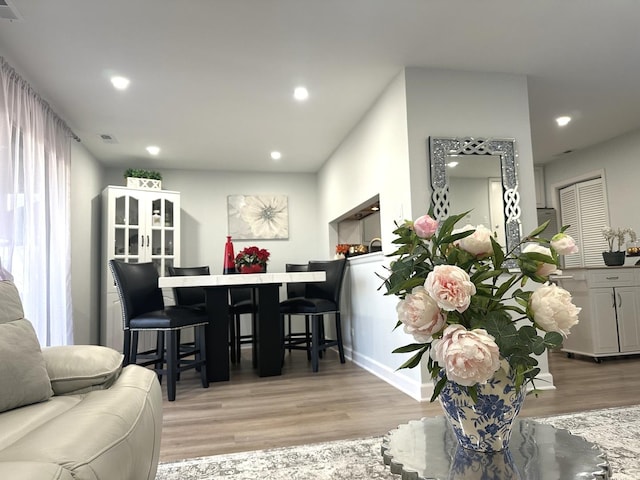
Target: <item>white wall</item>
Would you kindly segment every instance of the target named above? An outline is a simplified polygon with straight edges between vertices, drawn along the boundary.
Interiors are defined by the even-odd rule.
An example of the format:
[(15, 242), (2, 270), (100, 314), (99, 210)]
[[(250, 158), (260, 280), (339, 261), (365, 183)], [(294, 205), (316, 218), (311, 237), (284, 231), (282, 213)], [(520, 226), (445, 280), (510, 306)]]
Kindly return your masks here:
[[(397, 76), (367, 114), (353, 130), (319, 172), (320, 222), (325, 225), (377, 193), (380, 193), (383, 251), (391, 253), (390, 238), (394, 220), (414, 218), (428, 211), (431, 193), (427, 143), (429, 136), (461, 136), (516, 138), (523, 228), (525, 233), (535, 228), (537, 222), (532, 150), (530, 133), (527, 82), (524, 76), (514, 75), (445, 71), (417, 68), (407, 68)], [(375, 274), (384, 272), (386, 258), (381, 255), (376, 258), (350, 260), (347, 303), (348, 314), (344, 324), (347, 349), (354, 361), (393, 384), (415, 398), (429, 398), (432, 387), (426, 369), (394, 371), (407, 357), (389, 353), (410, 340), (399, 331), (391, 332), (396, 322), (395, 297), (387, 297), (377, 290), (382, 281)], [(326, 248), (330, 249), (333, 238), (330, 231), (322, 234)], [(539, 364), (543, 372), (549, 372), (545, 356)], [(551, 376), (546, 373), (542, 377), (552, 382)]]
[(100, 283), (100, 248), (101, 244), (100, 229), (100, 193), (102, 189), (103, 168), (80, 143), (72, 142), (71, 155), (71, 282), (73, 313), (74, 344), (97, 344), (99, 340)]
[(420, 68), (406, 68), (407, 105), (409, 132), (409, 151), (411, 166), (411, 180), (412, 204), (416, 217), (426, 212), (429, 205), (431, 191), (428, 156), (428, 136), (449, 137), (494, 137), (515, 139), (522, 213), (523, 232), (528, 232), (537, 226), (534, 177), (529, 115), (527, 80), (524, 75), (451, 71)]
[[(327, 259), (326, 251), (319, 247), (319, 227), (322, 223), (318, 215), (316, 174), (248, 173), (157, 169), (163, 174), (163, 189), (181, 192), (181, 266), (209, 265), (212, 273), (222, 273), (224, 250), (227, 232), (227, 196), (233, 194), (284, 194), (288, 196), (289, 218), (289, 238), (280, 240), (233, 240), (235, 253), (247, 246), (253, 245), (268, 249), (271, 254), (267, 269), (274, 271), (284, 271), (285, 263), (304, 263), (312, 259)], [(107, 172), (104, 185), (124, 185), (123, 169), (110, 168)]]
[(634, 201), (633, 194), (637, 187), (634, 183), (640, 170), (638, 161), (640, 149), (640, 129), (589, 148), (574, 152), (544, 166), (544, 173), (547, 203), (557, 208), (558, 204), (552, 204), (555, 197), (554, 185), (564, 185), (571, 179), (589, 174), (589, 173), (604, 170), (608, 200), (610, 222), (612, 227), (630, 227), (640, 234), (640, 215), (638, 215), (638, 202)]

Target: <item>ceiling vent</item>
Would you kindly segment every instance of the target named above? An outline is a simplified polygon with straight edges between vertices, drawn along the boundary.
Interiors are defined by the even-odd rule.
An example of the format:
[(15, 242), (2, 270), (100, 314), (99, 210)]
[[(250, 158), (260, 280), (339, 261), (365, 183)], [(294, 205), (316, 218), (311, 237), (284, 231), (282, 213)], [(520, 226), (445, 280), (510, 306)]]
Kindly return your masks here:
[(104, 143), (113, 144), (117, 144), (118, 142), (116, 138), (113, 135), (109, 134), (100, 134), (100, 138), (102, 139)]
[(0, 19), (4, 19), (12, 21), (16, 20), (20, 21), (24, 20), (14, 5), (8, 0), (0, 0)]

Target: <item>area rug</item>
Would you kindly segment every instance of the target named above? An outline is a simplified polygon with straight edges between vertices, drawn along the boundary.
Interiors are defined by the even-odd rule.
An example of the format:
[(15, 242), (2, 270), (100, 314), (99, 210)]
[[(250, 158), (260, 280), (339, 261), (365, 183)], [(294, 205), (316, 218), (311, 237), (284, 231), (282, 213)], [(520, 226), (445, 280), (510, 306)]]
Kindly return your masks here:
[[(399, 476), (390, 473), (389, 468), (383, 464), (381, 453), (381, 436), (343, 441), (339, 441), (213, 456), (160, 464), (156, 480), (253, 480), (257, 479), (284, 480), (399, 480)], [(612, 480), (640, 480), (640, 406), (605, 409), (573, 414), (534, 418), (539, 422), (565, 429), (599, 446), (606, 454), (613, 473)]]

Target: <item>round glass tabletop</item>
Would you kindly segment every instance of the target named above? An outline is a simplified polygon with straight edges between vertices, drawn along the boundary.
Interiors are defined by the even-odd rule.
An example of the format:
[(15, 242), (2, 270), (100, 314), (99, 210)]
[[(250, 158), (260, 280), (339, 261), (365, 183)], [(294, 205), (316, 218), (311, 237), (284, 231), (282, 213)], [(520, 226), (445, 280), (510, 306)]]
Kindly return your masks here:
[(402, 480), (580, 480), (611, 480), (611, 472), (604, 453), (594, 444), (563, 429), (525, 419), (519, 419), (515, 422), (508, 450), (491, 454), (471, 451), (458, 447), (456, 438), (444, 417), (433, 417), (409, 422), (388, 433), (383, 440), (382, 453), (385, 464), (390, 466), (391, 472), (401, 475)]

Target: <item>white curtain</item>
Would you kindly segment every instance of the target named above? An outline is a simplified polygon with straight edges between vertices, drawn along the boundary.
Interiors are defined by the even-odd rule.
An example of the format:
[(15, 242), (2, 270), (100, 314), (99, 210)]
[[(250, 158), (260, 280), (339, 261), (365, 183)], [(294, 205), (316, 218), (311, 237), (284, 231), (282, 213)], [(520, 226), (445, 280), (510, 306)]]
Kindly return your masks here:
[(70, 279), (70, 144), (73, 133), (40, 96), (0, 56), (0, 257), (3, 267), (12, 274), (22, 299), (26, 316), (33, 324), (42, 345), (64, 345), (73, 343)]

